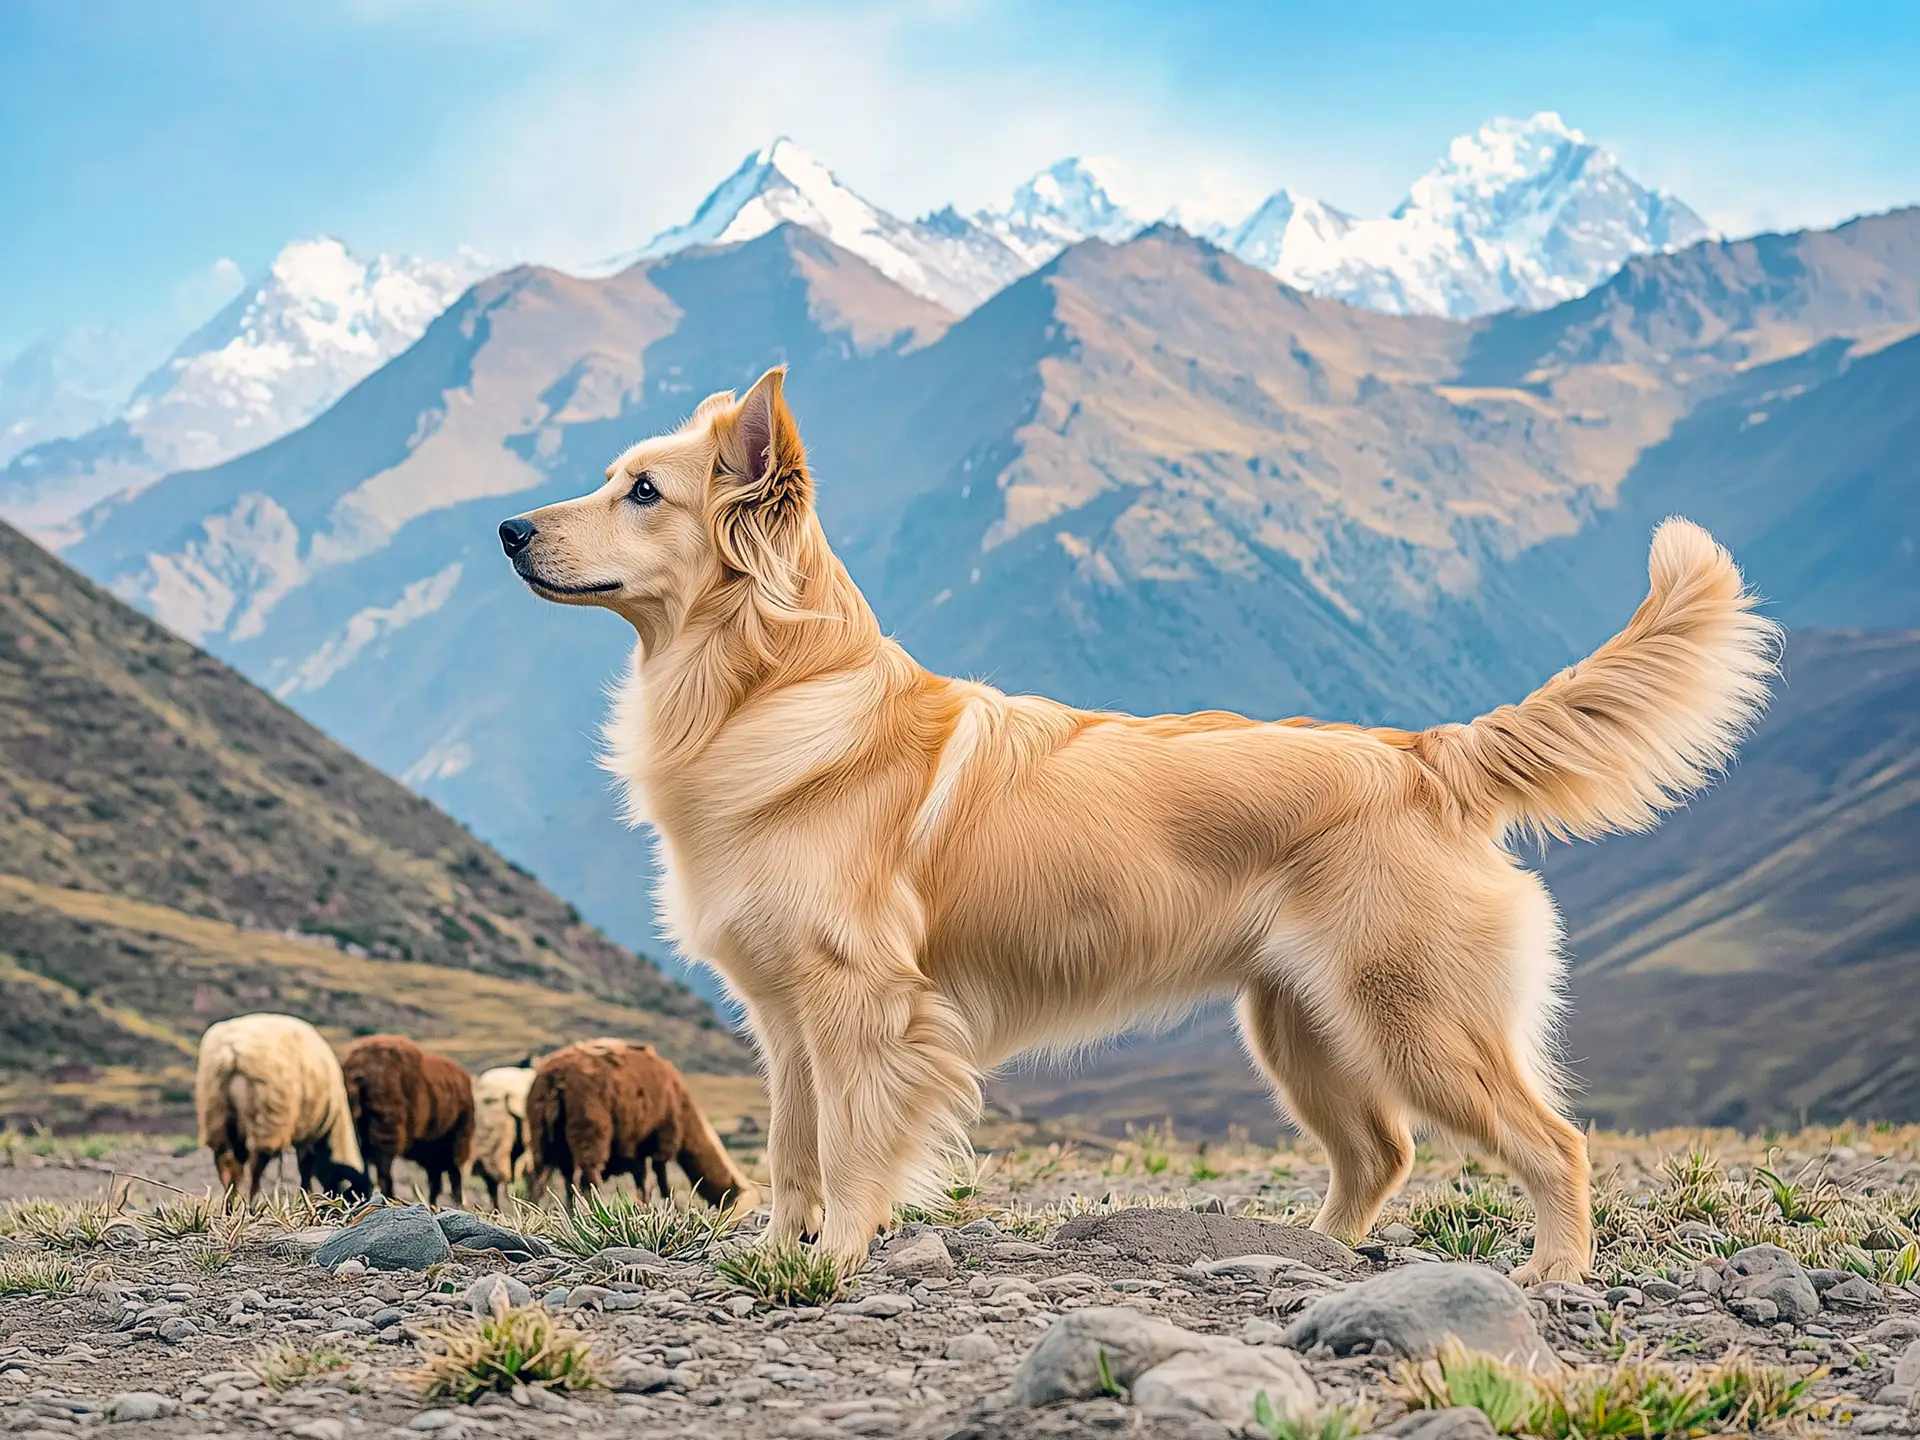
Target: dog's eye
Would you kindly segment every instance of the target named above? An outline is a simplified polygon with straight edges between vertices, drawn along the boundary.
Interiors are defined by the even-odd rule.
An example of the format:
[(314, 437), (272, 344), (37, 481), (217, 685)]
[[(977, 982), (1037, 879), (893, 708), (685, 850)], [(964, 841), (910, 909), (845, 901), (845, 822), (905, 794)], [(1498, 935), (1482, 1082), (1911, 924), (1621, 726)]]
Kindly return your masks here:
[(635, 477), (627, 497), (635, 504), (645, 506), (651, 505), (659, 501), (661, 497), (650, 475), (644, 472)]

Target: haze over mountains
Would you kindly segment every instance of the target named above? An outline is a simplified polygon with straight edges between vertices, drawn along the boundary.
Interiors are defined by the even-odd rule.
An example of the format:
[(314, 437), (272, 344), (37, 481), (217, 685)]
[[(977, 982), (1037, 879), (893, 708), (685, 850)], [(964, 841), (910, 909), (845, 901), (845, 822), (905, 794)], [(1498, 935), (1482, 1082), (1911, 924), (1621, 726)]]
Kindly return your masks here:
[[(1539, 118), (1485, 129), (1402, 209), (1403, 236), (1435, 235), (1444, 193), (1487, 201), (1456, 237), (1465, 255), (1472, 284), (1565, 285), (1576, 297), (1547, 309), (1456, 318), (1412, 313), (1418, 266), (1370, 309), (1303, 292), (1255, 264), (1169, 226), (1135, 232), (1084, 166), (1056, 165), (1000, 210), (900, 223), (860, 201), (789, 145), (769, 146), (632, 266), (589, 278), (525, 266), (477, 283), (401, 352), (301, 429), (210, 468), (177, 472), (92, 513), (68, 559), (273, 691), (367, 759), (439, 802), (629, 945), (651, 942), (643, 843), (620, 827), (591, 753), (605, 684), (632, 641), (617, 620), (534, 603), (500, 559), (492, 529), (502, 517), (593, 486), (610, 454), (781, 361), (815, 466), (826, 527), (885, 622), (925, 664), (1089, 704), (1150, 711), (1210, 707), (1423, 725), (1515, 698), (1619, 626), (1643, 593), (1646, 535), (1675, 509), (1717, 530), (1790, 627), (1919, 628), (1920, 210), (1866, 218), (1832, 230), (1664, 248), (1690, 222), (1671, 202), (1631, 186), (1603, 156)], [(1634, 847), (1611, 841), (1568, 872), (1575, 953), (1634, 954), (1630, 979), (1582, 993), (1582, 1024), (1623, 1027), (1688, 966), (1704, 933), (1754, 998), (1825, 983), (1809, 955), (1844, 953), (1802, 929), (1784, 949), (1759, 944), (1777, 911), (1729, 898), (1730, 930), (1674, 901), (1654, 903)], [(1807, 845), (1805, 882), (1832, 899), (1823, 921), (1910, 969), (1911, 945), (1882, 889), (1841, 883), (1842, 846)], [(1725, 1089), (1668, 1083), (1630, 1044), (1604, 1054), (1635, 1053), (1636, 1073), (1588, 1077), (1622, 1124), (1728, 1112)], [(1869, 1091), (1812, 1063), (1832, 1034), (1797, 1033), (1775, 1021), (1766, 1041), (1808, 1107), (1920, 1102), (1898, 1086)], [(1678, 896), (1785, 896), (1759, 861), (1737, 873), (1684, 846), (1660, 852)], [(1800, 740), (1766, 752), (1785, 768), (1829, 725), (1835, 766), (1868, 744), (1865, 709), (1796, 720)], [(1873, 695), (1874, 643), (1814, 642), (1824, 676), (1849, 695)], [(977, 254), (1013, 256), (1014, 277), (977, 305), (939, 303)], [(1729, 787), (1722, 824), (1765, 837), (1783, 817)], [(1865, 828), (1895, 884), (1920, 866), (1898, 827)], [(1216, 1034), (1206, 1044), (1208, 1086), (1259, 1090)], [(1738, 1055), (1736, 1018), (1712, 998), (1698, 1053)], [(1550, 274), (1499, 257), (1531, 236), (1564, 263)], [(1613, 244), (1632, 258), (1586, 293), (1572, 257), (1597, 268)], [(1118, 241), (1068, 239), (1080, 224), (1109, 226)], [(1868, 1036), (1864, 1064), (1893, 1054)]]

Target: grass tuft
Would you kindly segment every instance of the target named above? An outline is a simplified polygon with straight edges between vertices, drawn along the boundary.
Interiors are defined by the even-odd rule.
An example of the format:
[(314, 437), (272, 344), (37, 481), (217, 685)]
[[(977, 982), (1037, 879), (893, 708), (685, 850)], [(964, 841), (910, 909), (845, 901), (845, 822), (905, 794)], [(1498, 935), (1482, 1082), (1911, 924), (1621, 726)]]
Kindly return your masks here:
[(1737, 1430), (1757, 1430), (1783, 1423), (1809, 1411), (1811, 1386), (1825, 1371), (1798, 1378), (1740, 1355), (1689, 1368), (1640, 1355), (1627, 1355), (1610, 1364), (1581, 1366), (1557, 1377), (1534, 1376), (1490, 1356), (1472, 1352), (1451, 1341), (1434, 1360), (1400, 1366), (1392, 1389), (1413, 1409), (1471, 1406), (1481, 1410), (1498, 1433), (1548, 1440), (1609, 1440), (1609, 1436), (1661, 1440)]
[(651, 1250), (667, 1259), (701, 1259), (736, 1227), (737, 1219), (730, 1210), (711, 1208), (696, 1209), (664, 1198), (647, 1204), (636, 1197), (619, 1193), (607, 1194), (595, 1189), (576, 1195), (573, 1212), (556, 1216), (548, 1236), (557, 1247), (577, 1255), (591, 1255), (614, 1245)]
[(73, 1260), (65, 1256), (23, 1251), (0, 1255), (0, 1294), (30, 1294), (46, 1296), (63, 1296), (75, 1293), (85, 1276)]
[(142, 1220), (143, 1227), (151, 1237), (166, 1240), (176, 1240), (209, 1233), (213, 1227), (217, 1207), (210, 1196), (182, 1196), (165, 1202)]
[(720, 1276), (735, 1288), (773, 1305), (787, 1306), (825, 1304), (838, 1296), (845, 1282), (836, 1256), (805, 1245), (762, 1243), (715, 1258), (714, 1265)]
[(509, 1392), (522, 1385), (553, 1390), (581, 1390), (602, 1384), (600, 1366), (586, 1336), (554, 1317), (543, 1305), (517, 1307), (473, 1321), (455, 1321), (433, 1333), (441, 1351), (428, 1355), (422, 1369), (408, 1373), (426, 1400), (449, 1400), (470, 1405), (488, 1393)]
[(1327, 1406), (1311, 1416), (1301, 1417), (1275, 1412), (1267, 1392), (1263, 1389), (1256, 1395), (1254, 1403), (1254, 1423), (1275, 1440), (1353, 1440), (1372, 1431), (1374, 1413), (1373, 1408), (1364, 1404)]
[(286, 1340), (269, 1342), (257, 1350), (248, 1367), (264, 1386), (277, 1391), (284, 1391), (302, 1382), (346, 1370), (351, 1363), (351, 1356), (334, 1345), (324, 1345), (311, 1349), (303, 1349)]

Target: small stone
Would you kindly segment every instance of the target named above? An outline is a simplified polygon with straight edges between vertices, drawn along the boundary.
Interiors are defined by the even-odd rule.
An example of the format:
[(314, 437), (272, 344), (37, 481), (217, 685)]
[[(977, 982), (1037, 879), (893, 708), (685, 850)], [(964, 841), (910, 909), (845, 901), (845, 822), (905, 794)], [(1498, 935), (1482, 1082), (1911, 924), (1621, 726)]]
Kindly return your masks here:
[(1859, 1338), (1867, 1341), (1884, 1343), (1920, 1337), (1920, 1316), (1896, 1315), (1881, 1321)]
[(174, 1413), (178, 1408), (177, 1402), (169, 1397), (151, 1391), (135, 1391), (119, 1394), (108, 1401), (106, 1408), (109, 1418), (115, 1422), (141, 1422), (155, 1420)]
[(1647, 1299), (1662, 1303), (1666, 1303), (1676, 1300), (1683, 1292), (1681, 1287), (1668, 1280), (1657, 1278), (1643, 1281), (1640, 1288)]
[(1052, 1258), (1055, 1252), (1051, 1247), (1023, 1241), (1003, 1241), (990, 1245), (988, 1252), (992, 1258), (1008, 1261), (1019, 1261), (1042, 1260)]
[(1246, 1280), (1269, 1286), (1281, 1280), (1290, 1285), (1305, 1284), (1322, 1284), (1330, 1287), (1342, 1283), (1295, 1259), (1276, 1255), (1244, 1255), (1221, 1260), (1197, 1262), (1194, 1269), (1208, 1278), (1225, 1278)]
[(333, 1276), (336, 1280), (345, 1281), (357, 1280), (365, 1275), (369, 1268), (363, 1259), (355, 1257), (341, 1262), (332, 1269)]
[(385, 1329), (402, 1321), (404, 1317), (404, 1312), (395, 1305), (387, 1305), (368, 1316), (368, 1324), (376, 1331)]
[(1778, 1319), (1780, 1312), (1774, 1301), (1765, 1298), (1748, 1296), (1737, 1296), (1728, 1302), (1728, 1307), (1733, 1313), (1749, 1323), (1756, 1325), (1770, 1325)]
[(1234, 1427), (1253, 1421), (1255, 1396), (1264, 1391), (1276, 1415), (1310, 1419), (1318, 1409), (1318, 1392), (1312, 1379), (1292, 1350), (1276, 1347), (1254, 1347), (1230, 1340), (1213, 1340), (1209, 1345), (1178, 1354), (1138, 1376), (1131, 1386), (1135, 1405), (1144, 1410), (1183, 1410), (1203, 1414)]
[(201, 1333), (198, 1326), (183, 1317), (177, 1316), (162, 1321), (157, 1328), (158, 1337), (169, 1344), (181, 1344)]
[(882, 1293), (869, 1296), (857, 1301), (844, 1302), (834, 1306), (834, 1313), (884, 1319), (897, 1317), (914, 1309), (916, 1304), (911, 1297), (903, 1294)]
[(341, 1419), (325, 1417), (312, 1420), (293, 1427), (290, 1433), (301, 1440), (344, 1440), (347, 1433), (346, 1425)]
[(656, 1252), (638, 1247), (614, 1246), (603, 1249), (590, 1258), (589, 1262), (596, 1270), (608, 1270), (626, 1268), (652, 1269), (664, 1267), (667, 1262)]
[(724, 1305), (725, 1310), (736, 1319), (744, 1319), (752, 1315), (754, 1310), (754, 1300), (748, 1295), (736, 1295), (728, 1298)]
[(451, 1410), (445, 1409), (429, 1409), (416, 1413), (407, 1423), (406, 1430), (425, 1433), (464, 1427), (463, 1417)]
[(1906, 1347), (1894, 1363), (1892, 1370), (1893, 1383), (1920, 1389), (1920, 1338)]
[(1283, 1344), (1300, 1351), (1324, 1343), (1337, 1354), (1378, 1353), (1375, 1342), (1386, 1341), (1395, 1353), (1412, 1359), (1433, 1356), (1450, 1334), (1467, 1347), (1540, 1372), (1558, 1370), (1558, 1362), (1536, 1327), (1528, 1297), (1506, 1277), (1470, 1264), (1448, 1262), (1414, 1266), (1391, 1271), (1319, 1299), (1288, 1327)]
[(1063, 1247), (1097, 1242), (1111, 1245), (1127, 1258), (1147, 1264), (1191, 1264), (1202, 1259), (1222, 1259), (1251, 1255), (1274, 1255), (1295, 1259), (1327, 1275), (1353, 1276), (1364, 1268), (1357, 1255), (1334, 1239), (1301, 1226), (1251, 1218), (1156, 1207), (1137, 1207), (1082, 1215), (1067, 1221), (1054, 1236), (1054, 1244)]
[(1887, 1303), (1880, 1288), (1864, 1277), (1856, 1274), (1847, 1276), (1844, 1280), (1825, 1289), (1821, 1294), (1824, 1304), (1851, 1309), (1866, 1309), (1878, 1307)]
[(1053, 1323), (1022, 1362), (1010, 1392), (1015, 1404), (1038, 1407), (1069, 1399), (1088, 1399), (1103, 1393), (1101, 1357), (1105, 1356), (1107, 1377), (1122, 1388), (1129, 1387), (1137, 1377), (1178, 1354), (1211, 1343), (1205, 1337), (1123, 1307), (1092, 1307), (1074, 1312)]
[(1239, 1338), (1246, 1343), (1258, 1345), (1284, 1344), (1285, 1327), (1272, 1321), (1257, 1317), (1248, 1320), (1243, 1324), (1239, 1333)]
[(616, 1393), (647, 1394), (664, 1389), (672, 1383), (673, 1373), (661, 1365), (630, 1359), (615, 1362), (609, 1373), (608, 1383)]
[(929, 1229), (883, 1254), (879, 1269), (881, 1274), (920, 1279), (952, 1276), (956, 1265), (945, 1243), (937, 1231)]
[(555, 1286), (547, 1291), (542, 1298), (542, 1303), (550, 1309), (560, 1309), (565, 1305), (569, 1295), (568, 1287), (562, 1286)]
[(1631, 1306), (1638, 1307), (1644, 1304), (1645, 1297), (1640, 1289), (1630, 1286), (1614, 1286), (1604, 1292), (1603, 1299), (1609, 1307)]
[(1375, 1238), (1385, 1244), (1395, 1246), (1411, 1246), (1417, 1244), (1420, 1237), (1417, 1232), (1405, 1224), (1396, 1222), (1379, 1228), (1375, 1233)]
[(331, 1270), (343, 1260), (358, 1257), (377, 1270), (422, 1270), (430, 1265), (451, 1259), (452, 1249), (427, 1205), (379, 1207), (366, 1212), (353, 1224), (337, 1233), (314, 1251), (313, 1262)]
[(969, 1364), (978, 1364), (991, 1361), (1000, 1354), (1000, 1346), (984, 1331), (976, 1330), (950, 1339), (945, 1346), (944, 1355), (946, 1359)]
[(1472, 1405), (1436, 1410), (1417, 1410), (1373, 1434), (1382, 1437), (1391, 1437), (1395, 1440), (1495, 1440), (1496, 1433), (1484, 1412)]
[[(489, 1315), (501, 1309), (531, 1304), (533, 1296), (528, 1286), (511, 1276), (496, 1273), (482, 1276), (470, 1285), (462, 1298), (462, 1304), (475, 1315)], [(395, 1318), (399, 1318), (399, 1311), (394, 1311)]]
[(1732, 1300), (1741, 1299), (1772, 1302), (1780, 1318), (1799, 1325), (1814, 1318), (1820, 1311), (1820, 1299), (1805, 1269), (1797, 1259), (1781, 1247), (1763, 1244), (1744, 1248), (1729, 1257), (1728, 1266), (1733, 1275), (1729, 1308), (1742, 1313)]

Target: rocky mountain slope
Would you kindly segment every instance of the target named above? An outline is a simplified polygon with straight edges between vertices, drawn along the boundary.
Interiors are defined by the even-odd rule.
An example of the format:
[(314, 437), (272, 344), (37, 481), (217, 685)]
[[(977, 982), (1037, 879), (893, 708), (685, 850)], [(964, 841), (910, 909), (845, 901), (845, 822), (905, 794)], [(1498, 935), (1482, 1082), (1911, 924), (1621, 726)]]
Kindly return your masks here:
[(207, 466), (268, 443), (322, 413), (359, 380), (407, 348), (487, 266), (466, 251), (451, 261), (426, 261), (383, 255), (363, 260), (332, 237), (289, 243), (256, 281), (178, 346), (170, 358), (140, 382), (114, 419), (76, 436), (27, 448), (0, 471), (0, 514), (34, 532), (63, 543), (77, 535), (82, 510), (169, 473)]
[(224, 1015), (285, 1005), (343, 1032), (399, 1026), (428, 1037), (491, 1030), (502, 1059), (520, 1038), (562, 1039), (609, 1028), (647, 1036), (693, 1067), (737, 1071), (745, 1059), (704, 1003), (583, 921), (576, 911), (433, 807), (319, 733), (226, 667), (104, 594), (12, 528), (0, 526), (0, 964), (9, 999), (0, 1028), (0, 1075), (8, 1114), (47, 1114), (48, 1085), (82, 1082), (73, 1099), (149, 1114), (190, 1070), (200, 1029)]

